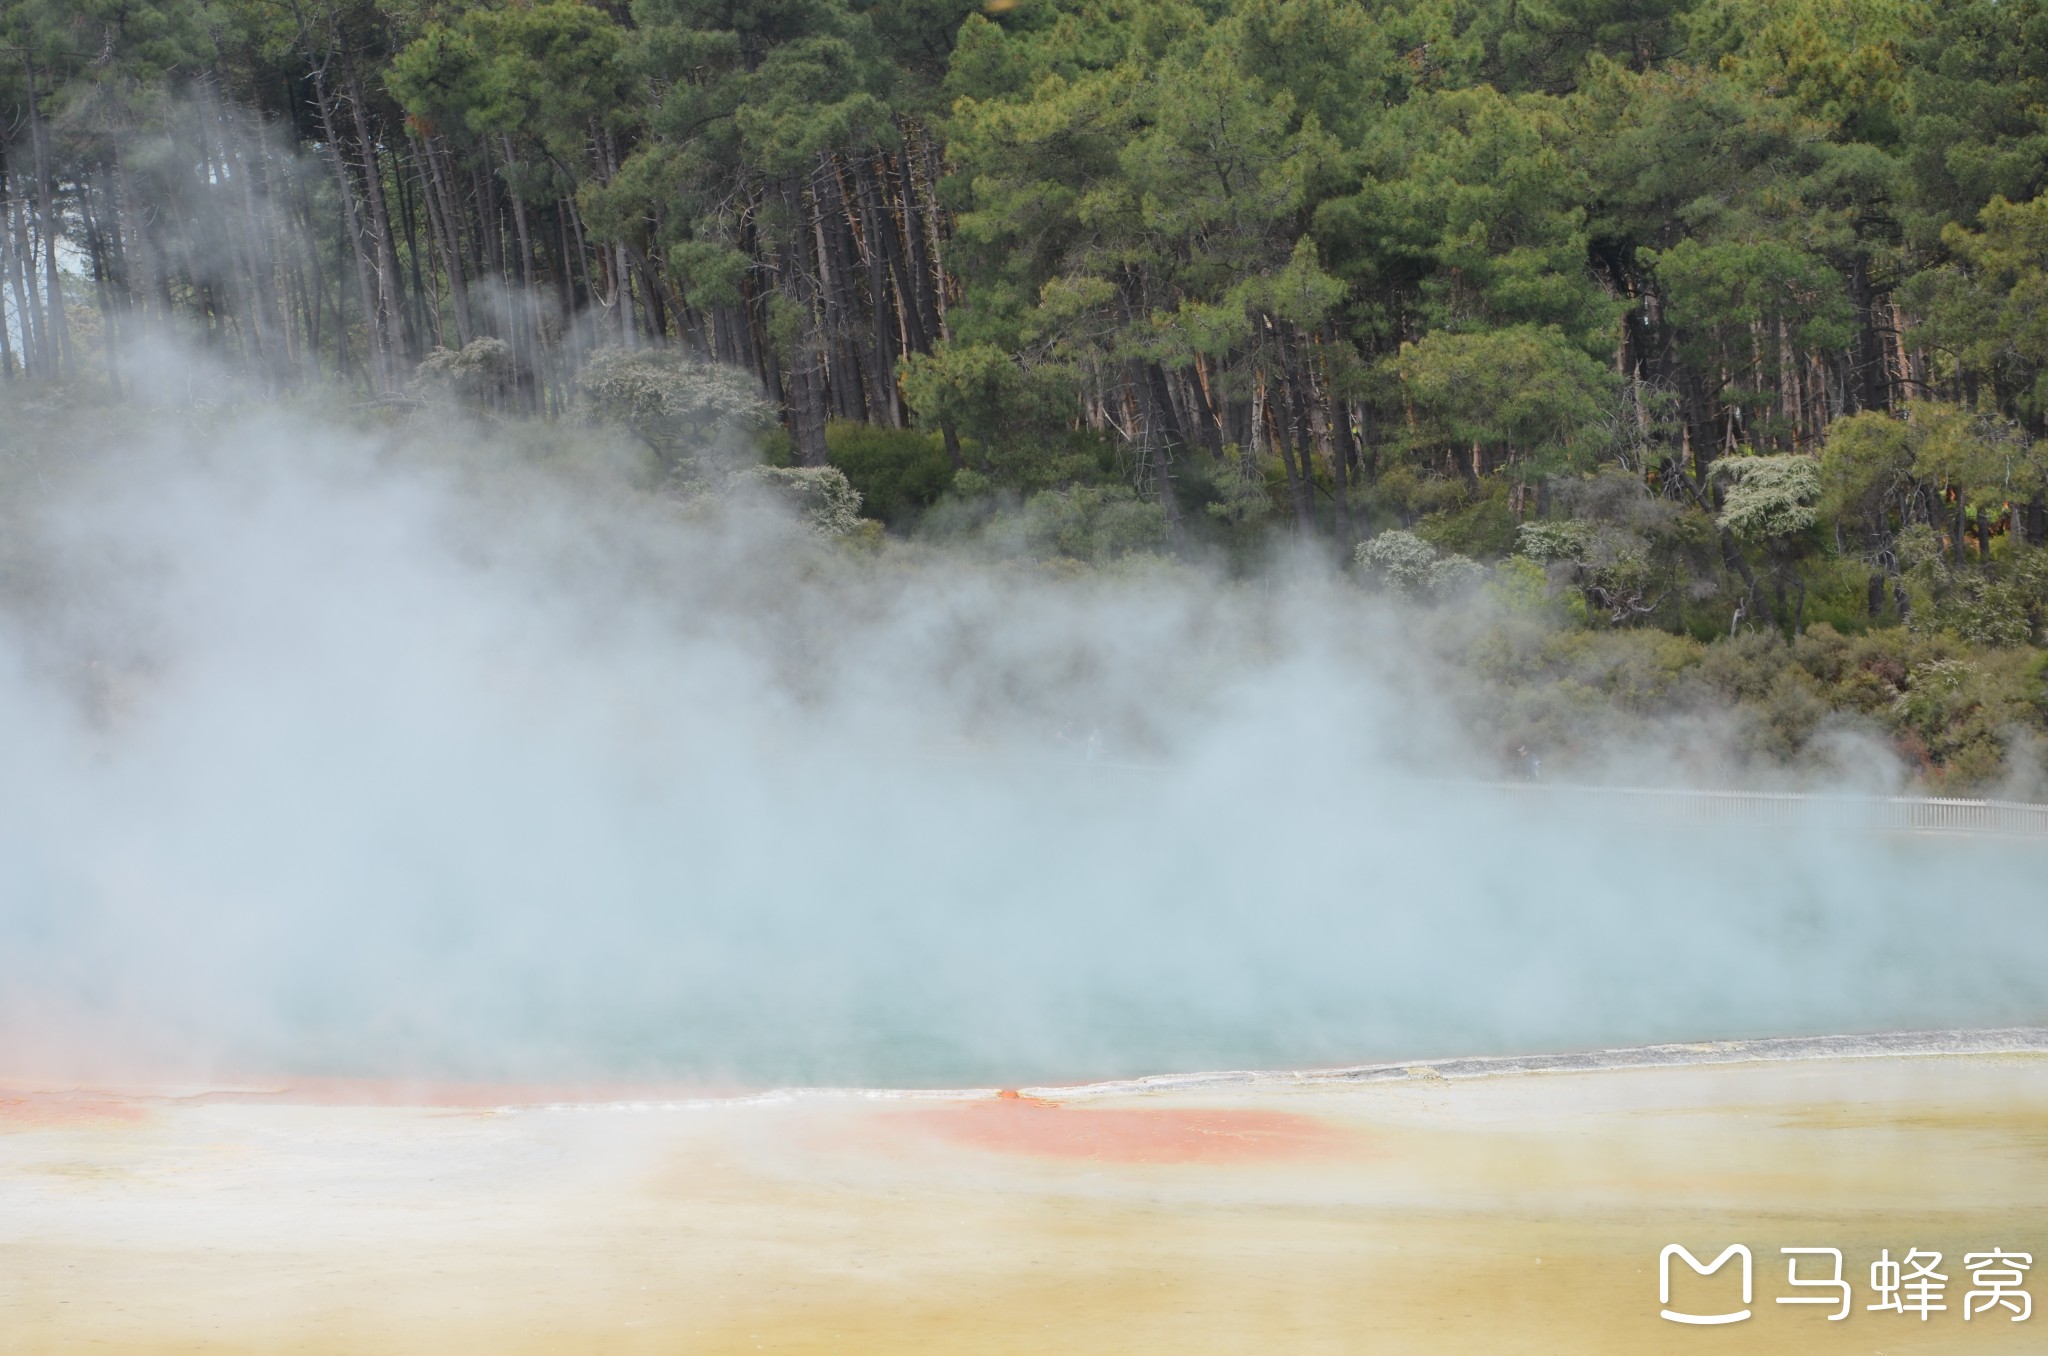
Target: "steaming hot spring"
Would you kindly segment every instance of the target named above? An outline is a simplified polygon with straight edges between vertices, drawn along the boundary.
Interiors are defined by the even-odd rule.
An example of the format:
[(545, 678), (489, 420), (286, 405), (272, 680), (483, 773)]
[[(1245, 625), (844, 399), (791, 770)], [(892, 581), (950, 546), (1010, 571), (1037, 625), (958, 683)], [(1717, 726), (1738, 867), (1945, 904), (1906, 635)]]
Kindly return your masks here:
[[(1557, 759), (1511, 783), (1475, 731), (1491, 717), (1454, 662), (1461, 619), (1404, 615), (1309, 566), (1239, 582), (1144, 566), (1080, 579), (1008, 567), (820, 557), (784, 524), (699, 523), (529, 485), (393, 467), (271, 429), (295, 460), (164, 453), (57, 490), (31, 541), (43, 587), (0, 640), (0, 1353), (1669, 1351), (1654, 1281), (1664, 1245), (1755, 1250), (1757, 1321), (1676, 1334), (1701, 1350), (1869, 1350), (1870, 1324), (1775, 1308), (1784, 1246), (1837, 1247), (1860, 1266), (1881, 1249), (2028, 1249), (2048, 1198), (2048, 1069), (2038, 809), (1894, 798), (1884, 753), (1842, 732), (1826, 784), (1774, 793), (1635, 790), (1731, 782), (1733, 735), (1710, 714), (1655, 712), (1616, 732), (1545, 714), (1599, 791), (1555, 786)], [(1887, 1328), (1885, 1350), (1954, 1350), (1959, 1321)], [(1970, 1351), (2019, 1351), (2027, 1324), (1972, 1323)]]
[[(1654, 1279), (1666, 1243), (1751, 1245), (1769, 1304), (1779, 1246), (1831, 1246), (1856, 1259), (1894, 1248), (2023, 1247), (2048, 1201), (2039, 1133), (2048, 1111), (2048, 1028), (1972, 1026), (1895, 1035), (1732, 1039), (1536, 1055), (1403, 1060), (1293, 1072), (1214, 1072), (1014, 1087), (914, 1088), (913, 1074), (996, 1061), (1007, 1036), (1023, 1068), (1079, 1056), (1167, 1065), (1196, 1043), (1269, 1057), (1318, 1029), (1305, 1014), (1274, 1026), (1164, 1022), (1161, 1012), (1231, 1011), (1221, 975), (1194, 953), (1172, 957), (1171, 983), (1126, 949), (1114, 971), (1044, 969), (1073, 984), (1067, 1020), (1017, 1001), (1017, 963), (993, 953), (952, 992), (953, 1044), (924, 1007), (871, 1001), (862, 1031), (819, 1031), (809, 1056), (872, 1075), (872, 1087), (765, 1086), (759, 1071), (803, 1071), (797, 1027), (744, 1033), (730, 1013), (681, 1013), (724, 1041), (686, 1084), (626, 1076), (536, 1082), (365, 1073), (362, 1050), (406, 1045), (402, 1025), (326, 1056), (352, 1076), (126, 1073), (82, 1054), (0, 1082), (0, 1306), (12, 1350), (419, 1352), (1552, 1351), (1558, 1332), (1587, 1353), (1669, 1350)], [(1650, 950), (1627, 949), (1571, 967), (1532, 930), (1524, 947), (1560, 971), (1539, 1010), (1570, 1014), (1553, 1046), (1592, 1029), (1703, 1021), (1725, 986), (1747, 999), (1755, 1024), (1866, 1018), (1876, 1009), (1805, 944), (1784, 975), (1725, 972), (1694, 992), (1683, 952), (1659, 953), (1661, 1008), (1631, 990), (1616, 957), (1649, 964)], [(1828, 809), (1805, 840), (1874, 842), (1903, 874), (2036, 852), (2025, 838), (1901, 830), (1900, 819), (1965, 811), (1898, 801)], [(1362, 993), (1344, 1019), (1388, 1029), (1417, 1012), (1449, 1031), (1487, 1010), (1475, 995), (1521, 974), (1476, 946), (1435, 980), (1475, 985), (1434, 1005), (1363, 947), (1341, 967), (1400, 999), (1384, 1009)], [(1816, 1319), (1760, 1349), (1738, 1328), (1688, 1331), (1702, 1350), (1866, 1351), (1867, 1328)], [(447, 1010), (415, 1019), (411, 1043), (457, 1069), (488, 1057)], [(1542, 798), (1520, 787), (1457, 802), (1541, 839)], [(1987, 1351), (2029, 1351), (2026, 1325), (1983, 1324), (1970, 1340)], [(1801, 809), (1765, 798), (1710, 809), (1724, 825)], [(1105, 992), (1144, 997), (1152, 1012), (1088, 1013)], [(1767, 929), (1760, 915), (1699, 924), (1694, 945), (1713, 946), (1719, 926)], [(1988, 1018), (2001, 1001), (1987, 984), (1956, 1014)], [(491, 1007), (486, 1030), (539, 1038)], [(1947, 966), (1949, 940), (1930, 933), (1919, 954)], [(1648, 813), (1701, 814), (1696, 796)], [(304, 1050), (322, 1025), (308, 1016), (294, 1032)], [(1946, 1350), (1910, 1330), (1902, 1350)], [(1294, 969), (1306, 984), (1328, 976), (1305, 958)], [(1602, 984), (1636, 999), (1603, 1007)]]

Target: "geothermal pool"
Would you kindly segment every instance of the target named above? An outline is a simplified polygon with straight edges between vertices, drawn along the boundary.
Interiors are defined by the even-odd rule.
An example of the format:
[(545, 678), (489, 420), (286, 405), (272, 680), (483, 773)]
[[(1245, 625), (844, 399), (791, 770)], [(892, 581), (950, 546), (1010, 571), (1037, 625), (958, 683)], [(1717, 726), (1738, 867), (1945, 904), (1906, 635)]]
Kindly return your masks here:
[[(145, 446), (50, 489), (10, 548), (45, 580), (0, 632), (0, 1353), (816, 1352), (1670, 1351), (1654, 1282), (1661, 1247), (1756, 1249), (1755, 1319), (1680, 1335), (1703, 1351), (2012, 1351), (2029, 1326), (1781, 1308), (1781, 1246), (1832, 1246), (1866, 1270), (1876, 1250), (2022, 1248), (2047, 1202), (2048, 912), (2038, 907), (2045, 838), (1901, 834), (1844, 803), (1792, 804), (1755, 823), (1631, 791), (1550, 800), (1454, 783), (1500, 775), (1506, 732), (1475, 669), (1522, 662), (1457, 609), (1403, 610), (1312, 564), (1235, 579), (1163, 564), (1078, 576), (906, 554), (822, 555), (791, 526), (677, 522), (670, 504), (570, 493), (550, 475), (443, 472), (330, 432), (263, 424), (186, 451)], [(1782, 773), (1713, 699), (1604, 718), (1575, 678), (1523, 713), (1554, 739), (1545, 769), (1620, 785), (1735, 785)], [(1899, 787), (1911, 773), (1876, 728), (1816, 730), (1798, 775), (1814, 786)], [(2008, 1034), (1730, 1048), (1732, 1038), (1968, 1028)], [(1658, 1044), (1694, 1043), (1659, 1057), (1500, 1064), (1469, 1058)], [(1110, 1081), (1207, 1069), (1300, 1069), (1397, 1061), (1347, 1076)]]
[[(1962, 1314), (1965, 1255), (1990, 1248), (2048, 1256), (2048, 1035), (2039, 980), (2048, 959), (2035, 838), (1880, 832), (1838, 805), (1776, 827), (1396, 786), (1327, 814), (1292, 851), (1185, 827), (1216, 789), (1196, 772), (1103, 827), (1109, 782), (1066, 772), (1036, 782), (960, 780), (953, 840), (892, 864), (720, 851), (711, 831), (591, 817), (579, 860), (551, 850), (478, 877), (487, 854), (453, 851), (408, 894), (363, 888), (399, 877), (377, 858), (329, 851), (308, 871), (289, 834), (245, 862), (205, 850), (119, 859), (142, 909), (49, 909), (17, 927), (0, 1070), (0, 1354), (704, 1353), (1516, 1353), (2033, 1351), (2034, 1320)], [(1660, 1258), (1676, 1242), (1706, 1261), (1738, 1242), (1753, 1251), (1751, 1317), (1723, 1327), (1679, 1327), (1661, 1317)], [(1925, 1321), (1867, 1309), (1872, 1262), (1919, 1248), (1948, 1258), (1950, 1308)], [(1793, 1304), (1783, 1247), (1838, 1249), (1855, 1301), (1842, 1322)], [(1671, 1302), (1701, 1314), (1726, 1311), (1726, 1274), (1676, 1277)], [(904, 845), (885, 796), (847, 812), (874, 843)], [(1062, 845), (1028, 860), (1004, 823), (1043, 792), (1030, 837)], [(234, 905), (250, 880), (291, 900), (276, 915)], [(1430, 849), (1447, 817), (1475, 848), (1450, 858)], [(1130, 826), (1179, 827), (1147, 844)]]
[(423, 863), (320, 825), (314, 838), (168, 822), (154, 844), (111, 843), (85, 889), (15, 896), (0, 982), (0, 1042), (13, 1069), (147, 1068), (162, 1073), (534, 1081), (908, 1087), (1080, 1082), (1195, 1069), (1320, 1067), (1438, 1052), (1492, 1054), (1782, 1035), (2048, 1023), (2048, 915), (2033, 906), (2048, 839), (1876, 831), (1853, 803), (1812, 802), (1769, 829), (1565, 796), (1535, 804), (1383, 779), (1336, 806), (1304, 807), (1298, 838), (1276, 841), (1202, 829), (1239, 769), (1113, 781), (1075, 770), (912, 769), (923, 805), (942, 781), (952, 818), (943, 834), (903, 820), (886, 766), (861, 804), (810, 805), (793, 774), (791, 821), (836, 814), (835, 840), (873, 843), (868, 859), (785, 849), (662, 805), (605, 805), (569, 825), (549, 824), (509, 856), (468, 819), (422, 820), (435, 854)]
[[(238, 1070), (210, 1045), (211, 1069), (109, 1046), (0, 1068), (0, 1353), (442, 1353), (1349, 1352), (1512, 1353), (2032, 1351), (2033, 1323), (1962, 1313), (1965, 1254), (1992, 1248), (2048, 1255), (2048, 1027), (2037, 1024), (2048, 935), (2029, 901), (2041, 844), (2030, 839), (1889, 833), (1823, 816), (1763, 855), (1700, 859), (1701, 834), (1669, 841), (1655, 814), (1599, 853), (1603, 871), (1569, 871), (1588, 844), (1549, 830), (1542, 807), (1452, 802), (1502, 854), (1459, 862), (1436, 895), (1400, 865), (1335, 874), (1355, 894), (1295, 900), (1277, 914), (1229, 888), (1235, 855), (1177, 899), (1101, 891), (1092, 931), (1074, 906), (1028, 908), (998, 882), (954, 928), (926, 882), (808, 918), (701, 913), (657, 923), (611, 993), (464, 989), (481, 975), (458, 964), (414, 1025), (389, 1023), (355, 963), (286, 968), (314, 991), (246, 995), (281, 1044)], [(1752, 1317), (1724, 1327), (1677, 1327), (1660, 1316), (1659, 1258), (1675, 1242), (1707, 1261), (1734, 1242), (1754, 1253)], [(1926, 1320), (1867, 1310), (1871, 1263), (1915, 1248), (1950, 1258), (1951, 1308)], [(1856, 1298), (1842, 1322), (1790, 1300), (1783, 1247), (1837, 1248)], [(599, 929), (565, 933), (548, 969), (515, 951), (491, 972), (541, 979), (597, 974)], [(634, 968), (709, 942), (736, 970), (665, 988)], [(433, 995), (431, 951), (411, 941), (384, 956), (401, 993)], [(1205, 1068), (1303, 1068), (1337, 1050), (1387, 1062), (1305, 1072), (1132, 1075)], [(771, 963), (781, 956), (854, 958), (797, 986)], [(1673, 1302), (1719, 1313), (1715, 1279), (1679, 1275)], [(1944, 1027), (1896, 1036), (1784, 1034), (1885, 1030), (1904, 1014)], [(1368, 866), (1392, 845), (1384, 829), (1340, 850)], [(1573, 900), (1517, 882), (1584, 881)], [(749, 1008), (762, 995), (800, 997), (794, 1011)], [(1069, 868), (1078, 883), (1099, 859), (1082, 844)]]
[[(0, 1085), (0, 1352), (155, 1353), (985, 1352), (1350, 1352), (1511, 1353), (2035, 1351), (2035, 1326), (2000, 1313), (1869, 1313), (1862, 1275), (1880, 1250), (2041, 1249), (2048, 1185), (2048, 1030), (1867, 1042), (1728, 1044), (1560, 1061), (1418, 1063), (1331, 1076), (1236, 1076), (1013, 1092), (695, 1096), (676, 1089), (596, 1090), (311, 1083), (75, 1086), (21, 1079)], [(1753, 1317), (1725, 1328), (1676, 1328), (1659, 1317), (1658, 1254), (1675, 1241), (1702, 1255), (1744, 1242), (1756, 1258)], [(1857, 1296), (1846, 1321), (1790, 1305), (1780, 1247), (1839, 1248)], [(1720, 1297), (1681, 1276), (1673, 1302), (1711, 1307)]]

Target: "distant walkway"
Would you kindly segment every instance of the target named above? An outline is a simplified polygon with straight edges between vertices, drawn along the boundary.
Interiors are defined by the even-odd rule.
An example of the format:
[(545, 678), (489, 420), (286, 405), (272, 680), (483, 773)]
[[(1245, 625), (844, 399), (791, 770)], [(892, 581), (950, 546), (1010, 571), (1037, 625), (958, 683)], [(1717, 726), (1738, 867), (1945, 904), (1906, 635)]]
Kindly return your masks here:
[(1815, 824), (1884, 831), (2048, 838), (2048, 805), (2008, 801), (1941, 798), (1839, 796), (1789, 792), (1727, 791), (1616, 787), (1535, 782), (1482, 783), (1486, 790), (1510, 799), (1610, 806), (1616, 816), (1691, 824), (1780, 826), (1793, 819)]
[[(1428, 778), (1418, 783), (1440, 791), (1474, 791), (1508, 801), (1604, 809), (1623, 822), (1780, 827), (1793, 820), (1811, 826), (1868, 831), (2037, 838), (2048, 839), (2048, 804), (2001, 800), (1638, 787), (1527, 780), (1483, 782)], [(1173, 775), (1171, 763), (1095, 757), (1053, 756), (1019, 758), (962, 752), (924, 752), (919, 760), (965, 766), (1077, 770), (1104, 777), (1131, 775), (1146, 781)]]
[(1025, 1094), (1069, 1101), (1077, 1098), (1241, 1086), (1305, 1085), (1484, 1078), (1537, 1073), (1580, 1073), (1651, 1068), (1848, 1059), (2048, 1055), (2048, 1027), (2012, 1027), (1712, 1040), (1546, 1054), (1468, 1056), (1403, 1060), (1334, 1068), (1238, 1070), (1148, 1076), (1082, 1085), (1022, 1089)]

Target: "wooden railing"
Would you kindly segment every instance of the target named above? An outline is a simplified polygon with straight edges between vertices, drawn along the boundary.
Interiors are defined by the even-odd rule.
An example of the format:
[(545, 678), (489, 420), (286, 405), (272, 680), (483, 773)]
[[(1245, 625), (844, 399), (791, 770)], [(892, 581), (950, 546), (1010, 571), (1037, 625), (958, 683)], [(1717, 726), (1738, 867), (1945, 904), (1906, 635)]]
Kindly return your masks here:
[[(1623, 822), (1648, 822), (1657, 824), (1835, 828), (1863, 831), (1994, 836), (2048, 839), (2048, 804), (1983, 799), (1865, 796), (1788, 792), (1627, 787), (1543, 781), (1478, 782), (1426, 779), (1417, 784), (1439, 793), (1458, 795), (1472, 793), (1571, 810), (1597, 809)], [(1077, 753), (1035, 758), (998, 758), (951, 751), (919, 754), (920, 761), (980, 767), (1051, 769), (1113, 779), (1129, 776), (1142, 781), (1172, 776), (1171, 764), (1085, 757)]]
[(1620, 817), (1692, 824), (1782, 826), (1792, 821), (1810, 825), (1897, 832), (1987, 835), (2048, 838), (2048, 805), (2009, 801), (1938, 798), (1835, 796), (1788, 792), (1720, 791), (1597, 786), (1538, 782), (1484, 783), (1486, 789), (1507, 798), (1562, 806), (1605, 805)]

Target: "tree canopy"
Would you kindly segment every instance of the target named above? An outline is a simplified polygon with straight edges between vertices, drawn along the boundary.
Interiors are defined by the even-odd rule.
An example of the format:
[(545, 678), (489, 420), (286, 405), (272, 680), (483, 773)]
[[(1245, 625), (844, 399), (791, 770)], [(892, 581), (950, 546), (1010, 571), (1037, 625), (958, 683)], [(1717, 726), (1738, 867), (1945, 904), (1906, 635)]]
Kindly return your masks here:
[(1732, 628), (1951, 631), (2005, 647), (2041, 640), (2048, 457), (2048, 0), (880, 0), (321, 0), (284, 7), (247, 0), (0, 1), (0, 379), (121, 389), (147, 336), (175, 334), (263, 393), (337, 383), (386, 408), (445, 394), (487, 418), (606, 421), (633, 431), (672, 474), (705, 438), (779, 425), (770, 453), (801, 468), (842, 467), (897, 533), (1008, 516), (1013, 540), (1251, 557), (1276, 532), (1444, 606), (1467, 593), (1415, 580), (1509, 568), (1514, 590), (1538, 575), (1583, 626), (1725, 636)]

